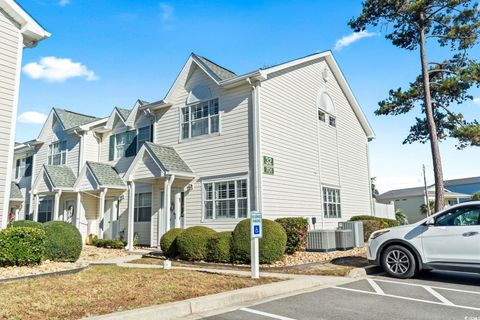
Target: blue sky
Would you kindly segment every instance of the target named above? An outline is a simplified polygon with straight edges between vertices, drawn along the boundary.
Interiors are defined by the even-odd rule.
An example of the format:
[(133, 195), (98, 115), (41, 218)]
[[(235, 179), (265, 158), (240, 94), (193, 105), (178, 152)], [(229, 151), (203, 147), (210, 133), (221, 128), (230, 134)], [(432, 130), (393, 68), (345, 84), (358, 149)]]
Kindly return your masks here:
[[(393, 117), (378, 117), (373, 114), (378, 102), (386, 97), (389, 89), (407, 85), (419, 72), (418, 53), (396, 48), (384, 38), (384, 30), (370, 29), (364, 37), (353, 36), (346, 22), (361, 11), (361, 1), (344, 0), (290, 1), (176, 1), (166, 2), (146, 0), (139, 1), (113, 0), (19, 0), (20, 4), (53, 35), (36, 48), (25, 50), (24, 55), (19, 104), (20, 120), (17, 127), (17, 142), (36, 138), (41, 128), (40, 115), (32, 118), (31, 111), (46, 115), (52, 107), (60, 107), (101, 117), (109, 114), (114, 106), (131, 107), (137, 98), (152, 101), (162, 99), (191, 52), (196, 52), (239, 74), (331, 48), (377, 136), (370, 146), (372, 175), (377, 177), (380, 191), (420, 184), (422, 163), (427, 165), (427, 179), (432, 180), (429, 146), (420, 144), (402, 145), (416, 114)], [(480, 148), (473, 148), (457, 151), (453, 140), (441, 144), (446, 179), (480, 175)], [(461, 110), (468, 117), (479, 117), (480, 100), (462, 105)], [(433, 48), (428, 52), (431, 58), (442, 58), (443, 51)], [(337, 41), (342, 39), (345, 46), (335, 48)], [(480, 50), (475, 47), (471, 56), (479, 56)], [(471, 92), (476, 97), (480, 97), (480, 90)]]

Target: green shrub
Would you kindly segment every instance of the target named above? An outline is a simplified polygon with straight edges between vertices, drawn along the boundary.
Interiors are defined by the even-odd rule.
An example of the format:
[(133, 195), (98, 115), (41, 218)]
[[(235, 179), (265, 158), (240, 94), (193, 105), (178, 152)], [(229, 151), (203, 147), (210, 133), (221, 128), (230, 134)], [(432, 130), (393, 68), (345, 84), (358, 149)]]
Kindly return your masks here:
[(44, 222), (44, 227), (46, 235), (45, 246), (45, 255), (47, 260), (57, 261), (74, 262), (79, 258), (82, 248), (82, 238), (78, 229), (71, 224), (61, 221), (50, 221), (45, 223)]
[(372, 233), (378, 230), (393, 227), (398, 226), (397, 220), (382, 218), (371, 216), (355, 216), (351, 217), (350, 221), (359, 221), (363, 222), (364, 236), (364, 241), (368, 241), (369, 238)]
[(210, 238), (207, 243), (207, 260), (214, 262), (227, 263), (231, 262), (231, 250), (232, 232), (218, 232), (220, 233), (213, 234)]
[(207, 244), (209, 239), (212, 235), (216, 233), (214, 230), (207, 227), (201, 226), (196, 226), (185, 229), (182, 233), (177, 236), (176, 241), (179, 255), (182, 259), (189, 260), (206, 260), (207, 256)]
[(280, 218), (275, 220), (275, 222), (279, 223), (284, 229), (287, 235), (286, 253), (292, 254), (300, 250), (305, 250), (307, 242), (308, 222), (307, 218), (297, 217), (287, 217), (285, 218)]
[[(263, 231), (263, 237), (259, 241), (260, 252), (259, 257), (260, 263), (272, 263), (282, 258), (285, 252), (287, 236), (282, 226), (278, 223), (267, 219), (262, 219)], [(233, 261), (241, 263), (250, 263), (250, 248), (251, 244), (250, 233), (250, 219), (245, 219), (238, 223), (232, 234), (232, 255)]]
[(478, 193), (473, 194), (471, 199), (475, 201), (476, 201), (480, 200), (480, 192), (476, 192)]
[(107, 248), (112, 249), (122, 249), (127, 245), (123, 241), (115, 239), (101, 239), (95, 238), (92, 240), (92, 244), (97, 247)]
[(39, 228), (21, 227), (10, 227), (0, 232), (0, 266), (20, 266), (38, 264), (43, 260), (45, 252), (45, 231)]
[(17, 221), (13, 221), (8, 224), (8, 228), (11, 227), (27, 227), (40, 229), (44, 230), (43, 225), (42, 223), (30, 220), (19, 220)]
[(179, 228), (174, 228), (165, 233), (161, 238), (160, 242), (160, 246), (163, 253), (167, 258), (175, 258), (178, 254), (177, 242), (176, 240), (179, 234), (180, 235), (183, 231), (183, 229)]

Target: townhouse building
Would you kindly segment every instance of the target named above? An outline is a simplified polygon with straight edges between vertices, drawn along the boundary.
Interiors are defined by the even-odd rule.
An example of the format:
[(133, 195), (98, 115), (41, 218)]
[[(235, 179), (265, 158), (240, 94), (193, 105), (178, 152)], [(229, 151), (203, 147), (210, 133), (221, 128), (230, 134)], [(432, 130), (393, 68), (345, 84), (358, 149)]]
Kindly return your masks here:
[[(85, 238), (89, 233), (105, 238), (121, 238), (132, 248), (134, 242), (157, 247), (163, 233), (174, 227), (207, 226), (220, 231), (231, 230), (253, 210), (261, 211), (268, 220), (289, 216), (308, 217), (315, 228), (331, 228), (355, 215), (372, 213), (368, 145), (374, 134), (330, 50), (245, 74), (239, 75), (199, 55), (191, 54), (164, 98), (153, 103), (137, 100), (131, 109), (114, 108), (110, 115), (102, 119), (54, 108), (37, 139), (17, 146), (15, 170), (25, 177), (14, 181), (19, 192), (11, 193), (11, 203), (23, 202), (15, 214), (20, 220), (26, 216), (38, 221), (63, 220), (76, 224)], [(30, 187), (21, 185), (21, 180), (30, 181)]]

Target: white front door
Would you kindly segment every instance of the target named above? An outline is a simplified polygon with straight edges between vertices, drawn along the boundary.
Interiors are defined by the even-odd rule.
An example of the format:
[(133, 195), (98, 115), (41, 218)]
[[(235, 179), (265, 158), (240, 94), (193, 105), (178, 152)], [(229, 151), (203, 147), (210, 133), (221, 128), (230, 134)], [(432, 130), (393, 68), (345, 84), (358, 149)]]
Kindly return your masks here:
[(468, 263), (480, 263), (480, 206), (470, 206), (466, 207), (462, 207), (449, 210), (435, 218), (434, 225), (429, 227), (421, 236), (423, 249), (426, 262)]
[(116, 216), (117, 210), (117, 203), (114, 198), (110, 199), (108, 197), (105, 201), (104, 224), (104, 239), (115, 239), (116, 237), (117, 232), (116, 228), (117, 220)]

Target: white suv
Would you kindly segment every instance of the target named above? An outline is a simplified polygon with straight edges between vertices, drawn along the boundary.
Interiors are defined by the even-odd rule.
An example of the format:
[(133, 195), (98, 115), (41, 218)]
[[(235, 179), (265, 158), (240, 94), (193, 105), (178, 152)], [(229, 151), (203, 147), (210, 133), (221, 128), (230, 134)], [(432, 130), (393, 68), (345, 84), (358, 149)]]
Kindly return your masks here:
[(380, 230), (372, 233), (368, 242), (368, 258), (371, 263), (382, 266), (389, 275), (399, 278), (410, 278), (418, 271), (435, 269), (472, 272), (480, 273), (480, 201), (472, 201), (453, 206), (413, 224)]

